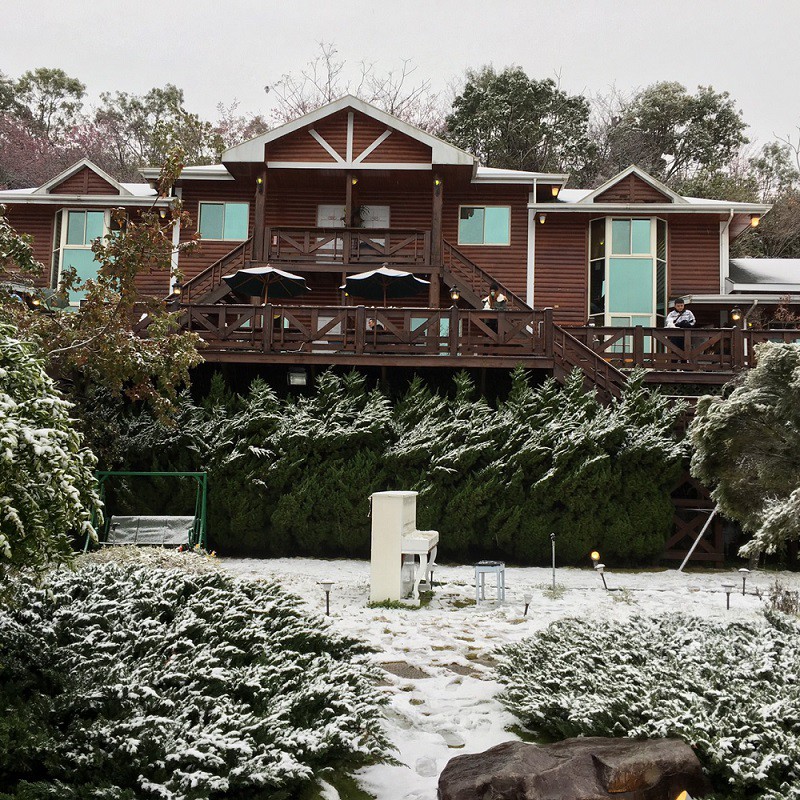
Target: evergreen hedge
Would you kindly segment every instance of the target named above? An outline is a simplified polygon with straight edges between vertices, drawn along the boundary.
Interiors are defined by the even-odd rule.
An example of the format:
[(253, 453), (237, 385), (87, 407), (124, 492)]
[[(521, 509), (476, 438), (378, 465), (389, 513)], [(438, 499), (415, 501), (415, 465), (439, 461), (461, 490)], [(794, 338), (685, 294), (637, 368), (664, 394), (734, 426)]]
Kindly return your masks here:
[[(256, 379), (245, 396), (233, 395), (217, 377), (207, 398), (199, 404), (185, 396), (174, 424), (158, 421), (143, 411), (121, 417), (115, 448), (117, 469), (209, 471), (209, 540), (220, 553), (254, 555), (368, 556), (369, 548), (368, 496), (379, 490), (418, 490), (418, 528), (440, 530), (440, 556), (462, 561), (486, 555), (529, 564), (544, 564), (549, 560), (551, 531), (558, 535), (560, 563), (578, 563), (595, 547), (617, 563), (648, 563), (660, 555), (671, 526), (673, 510), (669, 495), (685, 453), (672, 434), (679, 408), (642, 386), (642, 376), (634, 376), (621, 399), (606, 407), (584, 391), (581, 375), (574, 374), (563, 389), (550, 380), (534, 388), (523, 370), (517, 370), (508, 399), (495, 409), (475, 396), (475, 387), (466, 374), (456, 375), (450, 396), (432, 391), (418, 378), (395, 403), (354, 372), (342, 377), (328, 372), (319, 377), (313, 394), (282, 400), (263, 382)], [(176, 492), (175, 484), (138, 482), (109, 498), (109, 513), (191, 510), (192, 486)]]
[(368, 664), (367, 647), (332, 631), (320, 618), (302, 613), (296, 600), (276, 586), (238, 581), (218, 571), (205, 574), (104, 563), (52, 574), (44, 587), (19, 582), (0, 618), (0, 798), (133, 800), (137, 798), (200, 800), (272, 800), (296, 796), (325, 767), (350, 769), (388, 757), (389, 746), (383, 732), (381, 706), (385, 701), (377, 684), (377, 670)]

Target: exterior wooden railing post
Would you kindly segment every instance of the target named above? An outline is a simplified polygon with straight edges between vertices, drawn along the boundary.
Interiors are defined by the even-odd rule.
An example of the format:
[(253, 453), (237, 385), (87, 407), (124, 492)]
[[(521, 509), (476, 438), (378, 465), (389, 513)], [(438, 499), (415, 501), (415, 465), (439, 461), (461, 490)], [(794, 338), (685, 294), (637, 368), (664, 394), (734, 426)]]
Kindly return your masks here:
[(553, 336), (554, 332), (553, 325), (553, 309), (549, 307), (544, 309), (544, 328), (543, 332), (544, 346), (544, 355), (547, 357), (553, 357)]
[(256, 179), (256, 188), (254, 202), (254, 222), (252, 250), (252, 260), (258, 262), (263, 260), (263, 251), (265, 220), (267, 169), (265, 165), (260, 171)]
[(459, 343), (459, 310), (457, 306), (453, 305), (450, 309), (449, 314), (449, 347), (450, 355), (454, 356), (458, 355)]
[(364, 348), (366, 332), (366, 310), (364, 306), (359, 305), (356, 310), (354, 340), (356, 354), (360, 355), (364, 353)]
[(642, 367), (644, 364), (644, 331), (642, 326), (634, 326), (633, 347), (633, 362), (636, 367)]
[(351, 232), (348, 230), (344, 230), (342, 237), (342, 263), (346, 265), (351, 264)]
[(744, 333), (742, 329), (736, 327), (732, 329), (732, 341), (731, 345), (732, 359), (732, 369), (737, 371), (745, 367), (744, 346)]

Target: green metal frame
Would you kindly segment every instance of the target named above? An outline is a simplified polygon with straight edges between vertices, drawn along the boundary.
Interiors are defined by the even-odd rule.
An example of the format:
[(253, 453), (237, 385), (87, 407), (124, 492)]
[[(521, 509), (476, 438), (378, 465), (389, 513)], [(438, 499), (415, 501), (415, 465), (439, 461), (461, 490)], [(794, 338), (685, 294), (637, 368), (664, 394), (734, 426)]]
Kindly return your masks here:
[[(194, 479), (197, 484), (195, 507), (195, 519), (194, 528), (190, 535), (189, 545), (193, 546), (199, 544), (202, 548), (206, 549), (207, 519), (207, 493), (208, 485), (207, 472), (153, 471), (96, 471), (95, 475), (97, 479), (100, 499), (105, 504), (105, 483), (111, 477), (188, 477)], [(88, 550), (89, 539), (88, 534), (84, 550), (84, 553)], [(93, 517), (92, 524), (96, 526), (96, 517)]]

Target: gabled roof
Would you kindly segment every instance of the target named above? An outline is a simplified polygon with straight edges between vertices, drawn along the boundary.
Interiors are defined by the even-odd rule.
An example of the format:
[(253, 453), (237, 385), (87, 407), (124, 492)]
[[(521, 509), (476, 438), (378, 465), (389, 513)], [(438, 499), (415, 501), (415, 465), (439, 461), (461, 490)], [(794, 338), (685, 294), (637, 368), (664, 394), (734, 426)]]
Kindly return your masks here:
[(348, 108), (358, 111), (380, 122), (390, 128), (400, 132), (431, 148), (432, 152), (432, 163), (477, 166), (477, 160), (474, 156), (362, 100), (352, 95), (347, 95), (339, 99), (274, 129), (228, 149), (222, 155), (222, 163), (263, 163), (265, 145), (311, 125), (331, 115)]
[(84, 158), (79, 161), (35, 190), (33, 194), (37, 195), (44, 194), (50, 194), (52, 189), (79, 172), (83, 169), (87, 168), (118, 191), (121, 196), (131, 196), (133, 193), (111, 176), (87, 158)]
[(593, 203), (596, 198), (631, 175), (635, 176), (665, 196), (667, 200), (679, 204), (685, 204), (687, 200), (664, 184), (635, 165), (632, 165), (627, 168), (594, 190), (578, 202), (582, 204), (586, 204)]

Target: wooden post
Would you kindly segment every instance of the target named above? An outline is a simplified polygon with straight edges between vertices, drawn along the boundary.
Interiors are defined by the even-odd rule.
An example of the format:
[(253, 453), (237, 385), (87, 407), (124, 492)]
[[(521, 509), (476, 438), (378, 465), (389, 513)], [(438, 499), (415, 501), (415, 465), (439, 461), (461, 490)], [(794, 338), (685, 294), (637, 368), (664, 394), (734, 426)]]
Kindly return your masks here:
[(353, 181), (354, 177), (353, 173), (348, 171), (346, 174), (345, 210), (344, 219), (344, 226), (348, 228), (353, 226), (354, 194), (354, 185)]
[(638, 367), (643, 367), (644, 349), (644, 338), (643, 327), (639, 325), (634, 327), (633, 346), (633, 364)]
[(457, 306), (453, 305), (450, 310), (449, 317), (449, 345), (450, 355), (454, 356), (458, 355), (459, 341), (459, 310)]
[(544, 329), (543, 333), (544, 343), (544, 355), (548, 357), (552, 357), (554, 352), (553, 347), (553, 335), (554, 331), (553, 324), (553, 310), (550, 306), (543, 310), (544, 316)]
[[(736, 326), (732, 331), (732, 344), (731, 348), (732, 360), (732, 368), (735, 372), (745, 367), (744, 346), (744, 331)], [(749, 349), (750, 354), (752, 354), (752, 345)]]
[(354, 334), (355, 351), (357, 355), (363, 354), (365, 341), (366, 329), (366, 313), (364, 305), (359, 305), (356, 310), (355, 323), (356, 328)]
[(429, 308), (438, 308), (440, 304), (440, 285), (441, 281), (439, 269), (432, 269), (429, 277), (430, 281), (429, 292)]
[(264, 260), (265, 211), (266, 203), (266, 191), (267, 169), (265, 165), (260, 171), (256, 179), (256, 188), (254, 204), (254, 223), (252, 253), (252, 260), (256, 262), (260, 262)]
[(443, 194), (443, 184), (439, 174), (434, 174), (433, 181), (432, 219), (431, 226), (430, 253), (430, 264), (435, 267), (440, 267), (442, 264), (442, 216)]

